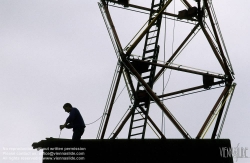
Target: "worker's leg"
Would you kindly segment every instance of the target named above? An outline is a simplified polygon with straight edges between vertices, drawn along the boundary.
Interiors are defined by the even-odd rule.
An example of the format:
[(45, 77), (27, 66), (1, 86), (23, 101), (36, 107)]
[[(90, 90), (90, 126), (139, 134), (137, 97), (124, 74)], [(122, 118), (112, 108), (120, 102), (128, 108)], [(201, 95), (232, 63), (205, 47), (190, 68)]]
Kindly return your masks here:
[(75, 129), (73, 132), (72, 140), (80, 140), (82, 135), (83, 135), (84, 131), (84, 128), (78, 128), (80, 129)]

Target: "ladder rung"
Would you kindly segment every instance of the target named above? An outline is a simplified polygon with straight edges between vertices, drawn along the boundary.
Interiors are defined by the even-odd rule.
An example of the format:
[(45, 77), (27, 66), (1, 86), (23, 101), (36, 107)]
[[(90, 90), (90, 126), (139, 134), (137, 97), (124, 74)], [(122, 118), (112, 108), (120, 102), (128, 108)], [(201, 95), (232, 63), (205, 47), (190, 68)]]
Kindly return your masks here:
[(143, 127), (145, 126), (143, 125), (139, 125), (141, 126), (132, 127), (132, 129)]
[(149, 31), (149, 33), (155, 32), (159, 30), (151, 30), (153, 31)]
[(132, 122), (143, 120), (145, 119), (143, 118), (139, 119), (137, 119)]
[(144, 76), (146, 77), (141, 77), (144, 79), (150, 78), (150, 76)]
[(139, 135), (144, 133), (136, 133), (138, 134), (133, 134), (129, 136), (134, 136)]
[(155, 42), (153, 43), (147, 44), (147, 46), (155, 44)]
[(154, 36), (149, 38), (148, 39), (156, 38), (158, 36)]
[(145, 57), (144, 59), (154, 58), (154, 56), (148, 56), (150, 57)]
[(145, 53), (148, 53), (156, 51), (154, 50), (156, 49), (153, 49), (145, 51)]

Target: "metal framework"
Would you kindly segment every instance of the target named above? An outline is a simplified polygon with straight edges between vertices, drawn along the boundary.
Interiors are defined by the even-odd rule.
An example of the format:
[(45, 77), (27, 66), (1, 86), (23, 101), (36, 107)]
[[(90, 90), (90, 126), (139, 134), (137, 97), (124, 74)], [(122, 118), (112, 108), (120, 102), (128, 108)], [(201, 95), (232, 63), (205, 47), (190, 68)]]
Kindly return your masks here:
[[(133, 4), (129, 4), (129, 0), (101, 0), (98, 4), (108, 31), (118, 59), (118, 63), (110, 91), (97, 137), (99, 139), (104, 139), (107, 128), (120, 81), (123, 75), (128, 91), (132, 106), (124, 116), (110, 139), (115, 139), (126, 123), (130, 120), (128, 139), (136, 137), (144, 140), (147, 124), (151, 124), (151, 127), (155, 129), (160, 138), (167, 139), (149, 115), (150, 103), (155, 102), (185, 139), (190, 139), (192, 138), (170, 111), (163, 103), (160, 98), (176, 96), (195, 91), (199, 91), (213, 87), (224, 83), (225, 87), (200, 129), (196, 137), (198, 139), (203, 138), (215, 118), (217, 118), (211, 139), (215, 139), (216, 135), (219, 137), (218, 130), (225, 106), (229, 107), (232, 95), (236, 85), (234, 82), (234, 73), (221, 33), (211, 0), (196, 0), (198, 6), (191, 6), (188, 0), (179, 0), (187, 8), (181, 11), (177, 14), (165, 12), (167, 8), (174, 0), (152, 0), (151, 7), (149, 8)], [(220, 74), (211, 72), (173, 64), (174, 59), (178, 56), (181, 51), (200, 29), (204, 34), (214, 54), (223, 70), (224, 74)], [(168, 16), (175, 20), (185, 20), (195, 22), (194, 27), (179, 46), (173, 53), (171, 57), (163, 64), (158, 61), (158, 57), (160, 49), (158, 43), (161, 26), (162, 16)], [(124, 49), (121, 44), (110, 14), (109, 9), (110, 3), (119, 6), (123, 5), (127, 9), (135, 9), (138, 11), (149, 12), (149, 18), (147, 22), (129, 43)], [(160, 95), (156, 95), (153, 90), (153, 87), (159, 77), (161, 77), (166, 69), (174, 70), (203, 76), (203, 85), (185, 89)], [(132, 56), (132, 52), (143, 38), (145, 38), (143, 53), (141, 57)], [(210, 22), (211, 31), (207, 31), (207, 22)], [(138, 82), (135, 86), (132, 80), (133, 76)], [(214, 82), (214, 78), (220, 81)], [(156, 71), (157, 67), (162, 69)], [(224, 120), (221, 126), (223, 126)]]

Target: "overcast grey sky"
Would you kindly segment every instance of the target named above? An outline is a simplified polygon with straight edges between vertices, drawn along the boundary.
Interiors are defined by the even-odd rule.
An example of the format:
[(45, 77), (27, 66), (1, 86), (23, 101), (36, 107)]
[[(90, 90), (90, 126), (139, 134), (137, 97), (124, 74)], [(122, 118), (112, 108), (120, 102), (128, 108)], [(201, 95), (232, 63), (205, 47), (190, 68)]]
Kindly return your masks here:
[[(0, 77), (0, 106), (1, 110), (0, 121), (2, 125), (0, 135), (0, 141), (1, 155), (4, 148), (13, 147), (31, 147), (32, 142), (37, 142), (48, 137), (58, 138), (60, 132), (59, 125), (64, 123), (68, 115), (62, 108), (64, 103), (69, 102), (80, 110), (86, 124), (93, 122), (102, 115), (117, 61), (110, 39), (97, 4), (98, 0), (85, 1), (81, 0), (0, 0)], [(249, 113), (249, 95), (250, 87), (249, 62), (250, 58), (248, 52), (250, 39), (249, 34), (250, 25), (249, 18), (250, 13), (249, 8), (250, 2), (246, 0), (236, 1), (230, 0), (213, 0), (214, 6), (235, 73), (237, 85), (221, 136), (221, 138), (229, 138), (233, 147), (237, 146), (250, 148)], [(200, 94), (164, 102), (191, 135), (195, 137), (205, 119), (222, 90)], [(221, 69), (212, 54), (208, 44), (200, 31), (197, 37), (176, 61), (176, 63), (221, 73)], [(148, 18), (148, 15), (118, 9), (110, 8), (115, 25), (123, 47), (127, 44)], [(188, 76), (173, 70), (166, 92), (201, 85), (202, 81), (200, 76)], [(107, 138), (118, 121), (128, 108), (129, 102), (126, 91), (124, 90), (114, 106), (114, 112), (107, 133)], [(191, 29), (192, 25), (184, 25), (176, 21), (174, 33), (174, 47), (176, 48)], [(166, 56), (170, 56), (172, 50), (173, 28), (173, 21), (166, 21), (167, 28), (166, 35), (168, 42), (166, 46)], [(82, 139), (95, 139), (100, 121), (88, 126)], [(166, 119), (166, 137), (173, 138), (182, 138)], [(157, 123), (161, 125), (161, 113), (157, 107), (153, 105), (150, 112)], [(63, 130), (60, 137), (70, 139), (72, 134), (72, 130)], [(131, 3), (149, 6), (150, 1), (140, 0), (131, 0)], [(154, 89), (160, 94), (162, 90), (162, 79)], [(132, 54), (142, 55), (142, 49), (140, 45)], [(124, 130), (117, 138), (127, 138), (127, 130)], [(240, 163), (248, 163), (250, 159), (243, 158), (236, 161)], [(178, 4), (176, 0), (176, 13), (185, 7)], [(162, 37), (160, 59), (163, 59), (163, 35)], [(148, 137), (156, 138), (149, 130)], [(168, 80), (169, 70), (165, 76), (165, 82)], [(123, 81), (118, 91), (119, 93), (124, 86)], [(173, 4), (168, 10), (174, 12)], [(246, 153), (250, 158), (250, 151)]]

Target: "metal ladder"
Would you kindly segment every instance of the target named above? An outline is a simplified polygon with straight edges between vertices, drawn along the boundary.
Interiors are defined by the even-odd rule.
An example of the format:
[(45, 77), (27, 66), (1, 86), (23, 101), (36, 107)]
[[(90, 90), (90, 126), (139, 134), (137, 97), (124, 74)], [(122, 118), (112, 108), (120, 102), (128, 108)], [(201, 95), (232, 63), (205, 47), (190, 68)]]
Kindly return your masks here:
[[(132, 138), (139, 138), (144, 139), (145, 135), (146, 128), (149, 110), (150, 104), (151, 99), (140, 82), (138, 82), (136, 90), (136, 92), (134, 104), (132, 108), (132, 113), (130, 125), (129, 130), (128, 139)], [(158, 42), (162, 17), (163, 16), (160, 16), (149, 30), (146, 35), (146, 37), (143, 52), (142, 60), (145, 61), (156, 63), (158, 58), (159, 48)], [(147, 65), (139, 63), (133, 63), (138, 69), (137, 71), (149, 86), (152, 90), (153, 86), (156, 67), (156, 66), (151, 65)], [(164, 0), (152, 0), (151, 9), (149, 20), (149, 23), (153, 20), (155, 16), (160, 10), (164, 4)], [(138, 64), (142, 64), (140, 65), (138, 67)], [(143, 67), (145, 68), (140, 68)]]

